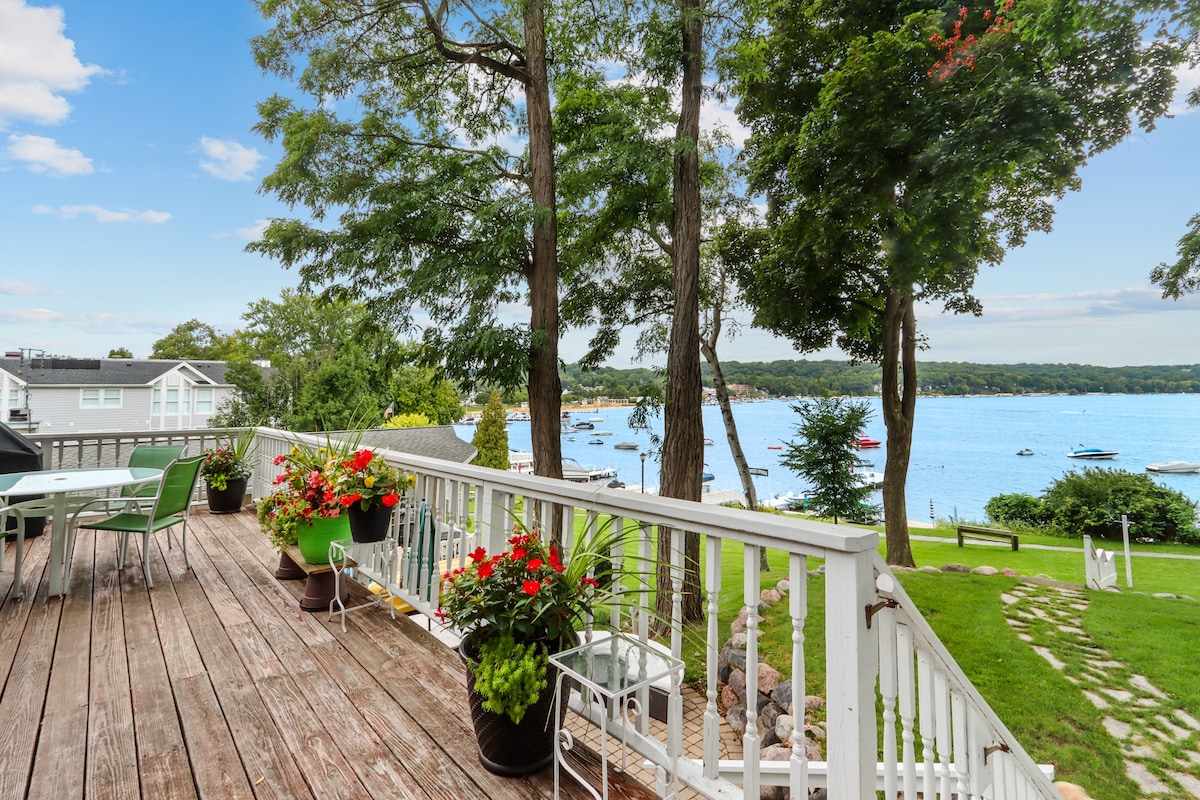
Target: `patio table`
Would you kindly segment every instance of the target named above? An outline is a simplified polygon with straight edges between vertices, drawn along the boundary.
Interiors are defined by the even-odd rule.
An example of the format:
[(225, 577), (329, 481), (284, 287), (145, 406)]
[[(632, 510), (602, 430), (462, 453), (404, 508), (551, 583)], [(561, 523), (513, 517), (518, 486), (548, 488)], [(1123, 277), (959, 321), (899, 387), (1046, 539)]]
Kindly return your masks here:
[(45, 495), (51, 499), (52, 532), (49, 565), (48, 596), (65, 595), (66, 558), (70, 555), (65, 553), (66, 545), (68, 498), (70, 493), (89, 492), (158, 482), (161, 478), (163, 470), (148, 468), (125, 468), (72, 469), (0, 474), (0, 498), (29, 495)]

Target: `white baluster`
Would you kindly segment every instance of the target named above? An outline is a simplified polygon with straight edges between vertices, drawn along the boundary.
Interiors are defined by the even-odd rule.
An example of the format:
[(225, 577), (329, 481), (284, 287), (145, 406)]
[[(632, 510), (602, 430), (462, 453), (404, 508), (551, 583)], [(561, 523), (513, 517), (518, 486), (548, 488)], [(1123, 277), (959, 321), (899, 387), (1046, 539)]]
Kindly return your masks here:
[(760, 599), (760, 547), (748, 544), (744, 548), (743, 600), (747, 610), (746, 629), (746, 727), (743, 737), (743, 756), (745, 768), (743, 779), (744, 798), (759, 798), (760, 770), (759, 751), (760, 739), (757, 726), (758, 712), (758, 607)]
[(959, 691), (951, 691), (951, 731), (953, 751), (953, 763), (957, 776), (955, 791), (957, 797), (963, 799), (967, 798), (968, 786), (968, 762), (967, 755), (971, 746), (967, 733), (967, 713), (965, 699)]
[(807, 557), (793, 552), (789, 558), (789, 611), (792, 627), (792, 688), (793, 742), (790, 760), (790, 797), (807, 798), (809, 793), (808, 776), (808, 760), (805, 748), (806, 702), (806, 673), (804, 659), (804, 627), (807, 615)]
[(941, 800), (951, 800), (952, 786), (950, 773), (951, 735), (949, 700), (949, 693), (946, 675), (941, 669), (935, 669), (934, 674), (934, 695), (936, 722), (936, 745), (939, 762), (939, 789)]
[(934, 739), (936, 728), (936, 722), (934, 713), (932, 668), (928, 655), (922, 651), (918, 651), (917, 659), (918, 677), (919, 727), (922, 741), (923, 781), (922, 797), (931, 800), (935, 796), (936, 778), (936, 764), (934, 750)]
[(718, 656), (722, 644), (718, 622), (718, 601), (721, 588), (721, 539), (709, 534), (705, 539), (706, 557), (705, 580), (708, 592), (706, 666), (706, 708), (704, 718), (704, 763), (703, 770), (705, 777), (715, 779), (719, 772), (720, 742), (720, 717), (717, 707), (718, 689)]
[(907, 625), (901, 624), (897, 626), (897, 673), (899, 696), (898, 700), (903, 746), (903, 790), (905, 798), (917, 797), (916, 763), (914, 721), (916, 705), (916, 686), (914, 676), (914, 656), (911, 630)]
[(885, 607), (878, 612), (875, 618), (879, 633), (879, 655), (880, 659), (879, 680), (879, 690), (882, 704), (883, 742), (884, 795), (887, 800), (896, 800), (898, 759), (897, 752), (896, 717), (897, 682), (896, 625), (895, 616), (891, 609)]

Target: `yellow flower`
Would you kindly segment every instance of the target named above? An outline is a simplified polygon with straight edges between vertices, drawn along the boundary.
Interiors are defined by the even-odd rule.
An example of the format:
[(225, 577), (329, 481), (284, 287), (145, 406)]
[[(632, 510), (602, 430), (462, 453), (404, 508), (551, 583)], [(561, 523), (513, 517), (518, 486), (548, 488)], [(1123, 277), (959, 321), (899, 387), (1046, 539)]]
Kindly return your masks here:
[(411, 487), (415, 486), (416, 479), (414, 475), (408, 475), (405, 479), (405, 483), (407, 487)]
[(368, 488), (372, 488), (376, 481), (375, 476), (369, 475), (364, 478), (363, 484)]

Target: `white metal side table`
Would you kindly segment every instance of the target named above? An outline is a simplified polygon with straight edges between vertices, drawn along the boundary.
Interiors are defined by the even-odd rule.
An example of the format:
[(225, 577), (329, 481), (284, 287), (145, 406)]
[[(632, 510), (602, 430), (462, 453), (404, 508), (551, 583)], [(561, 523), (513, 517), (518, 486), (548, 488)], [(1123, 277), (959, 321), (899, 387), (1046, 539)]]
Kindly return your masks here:
[(632, 726), (631, 715), (648, 713), (635, 694), (666, 677), (670, 680), (667, 753), (671, 766), (664, 798), (676, 798), (678, 794), (677, 762), (680, 755), (680, 719), (669, 719), (681, 714), (680, 687), (685, 663), (624, 634), (617, 633), (550, 656), (550, 663), (559, 669), (556, 688), (556, 719), (563, 719), (563, 704), (567, 703), (574, 684), (580, 691), (584, 707), (597, 703), (601, 722), (601, 786), (598, 792), (566, 760), (565, 755), (573, 745), (573, 737), (565, 727), (555, 739), (554, 780), (555, 798), (559, 798), (560, 768), (569, 773), (598, 800), (608, 800), (608, 720), (613, 712), (623, 717), (622, 726), (620, 771), (625, 771), (628, 747), (624, 731)]
[[(394, 620), (396, 613), (393, 590), (396, 585), (396, 546), (393, 538), (389, 536), (379, 542), (361, 543), (348, 539), (334, 541), (329, 544), (329, 561), (333, 570), (335, 583), (334, 598), (330, 601), (329, 620), (336, 612), (340, 615), (342, 630), (346, 632), (345, 616), (347, 612), (380, 605), (386, 601)], [(354, 579), (366, 586), (373, 582), (380, 587), (371, 601), (347, 608), (343, 601), (346, 579)]]

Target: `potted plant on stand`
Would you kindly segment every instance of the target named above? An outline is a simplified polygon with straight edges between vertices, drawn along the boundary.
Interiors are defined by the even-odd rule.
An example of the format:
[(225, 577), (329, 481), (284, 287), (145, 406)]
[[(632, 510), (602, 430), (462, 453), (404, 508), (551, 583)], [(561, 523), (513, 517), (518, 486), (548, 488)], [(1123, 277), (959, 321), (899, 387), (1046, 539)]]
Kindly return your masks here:
[(552, 720), (556, 679), (548, 660), (551, 654), (577, 645), (577, 632), (593, 615), (601, 587), (595, 576), (598, 570), (605, 575), (616, 539), (602, 533), (587, 539), (579, 537), (569, 563), (563, 561), (556, 547), (544, 541), (537, 531), (518, 526), (503, 553), (490, 555), (481, 547), (470, 554), (470, 563), (445, 574), (437, 617), (463, 634), (460, 652), (466, 665), (468, 694), (481, 765), (495, 774), (514, 777), (537, 772), (552, 763), (555, 736), (562, 720)]
[(200, 473), (207, 486), (207, 500), (210, 513), (217, 514), (234, 513), (241, 510), (252, 469), (251, 462), (255, 430), (249, 429), (232, 434), (218, 443), (217, 447), (205, 450)]
[(336, 445), (314, 448), (304, 443), (296, 443), (288, 454), (275, 457), (274, 464), (283, 468), (283, 472), (274, 479), (275, 490), (257, 503), (257, 516), (260, 527), (268, 536), (274, 548), (282, 553), (289, 545), (296, 544), (305, 561), (315, 565), (327, 561), (328, 542), (350, 538), (348, 515), (337, 485), (348, 448)]
[(368, 449), (361, 449), (343, 462), (337, 481), (342, 503), (347, 507), (352, 538), (357, 542), (378, 542), (383, 540), (389, 531), (393, 513), (408, 488), (415, 484), (415, 478), (410, 475), (402, 475), (399, 470), (387, 464), (383, 457)]

